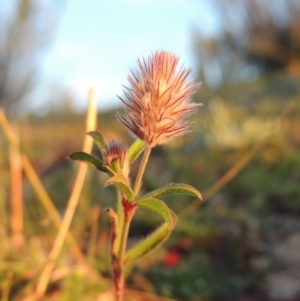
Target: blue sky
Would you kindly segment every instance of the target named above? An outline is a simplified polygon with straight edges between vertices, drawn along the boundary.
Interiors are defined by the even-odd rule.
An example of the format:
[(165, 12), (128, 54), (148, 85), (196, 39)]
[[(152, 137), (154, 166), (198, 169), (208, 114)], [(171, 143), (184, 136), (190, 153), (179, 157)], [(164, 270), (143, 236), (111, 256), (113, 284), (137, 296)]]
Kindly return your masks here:
[(85, 97), (90, 86), (94, 85), (97, 89), (99, 109), (114, 106), (121, 104), (115, 94), (122, 94), (121, 84), (127, 84), (127, 76), (130, 68), (135, 67), (136, 57), (147, 56), (154, 50), (167, 50), (178, 54), (181, 58), (181, 62), (188, 66), (194, 65), (191, 37), (192, 28), (204, 26), (207, 31), (214, 31), (214, 17), (208, 13), (209, 8), (204, 0), (101, 0), (91, 0), (87, 1), (81, 0), (66, 1), (62, 12), (54, 42), (48, 51), (44, 60), (43, 69), (44, 77), (48, 80), (56, 80), (71, 88), (78, 96), (76, 107), (85, 107)]
[[(208, 33), (216, 31), (216, 23), (208, 2), (204, 0), (65, 0), (62, 7), (53, 41), (44, 56), (41, 65), (41, 72), (44, 82), (58, 83), (72, 90), (77, 96), (75, 107), (80, 108), (86, 107), (86, 97), (89, 87), (93, 85), (97, 88), (99, 109), (102, 109), (119, 105), (119, 101), (115, 94), (123, 95), (121, 84), (127, 84), (127, 76), (130, 68), (134, 68), (137, 57), (147, 56), (152, 52), (158, 50), (165, 50), (173, 52), (181, 57), (181, 62), (187, 66), (194, 66), (194, 62), (191, 37), (193, 28), (198, 28)], [(43, 103), (43, 95), (38, 95), (38, 107)], [(42, 0), (50, 2), (54, 0)], [(41, 88), (39, 93), (43, 93)]]

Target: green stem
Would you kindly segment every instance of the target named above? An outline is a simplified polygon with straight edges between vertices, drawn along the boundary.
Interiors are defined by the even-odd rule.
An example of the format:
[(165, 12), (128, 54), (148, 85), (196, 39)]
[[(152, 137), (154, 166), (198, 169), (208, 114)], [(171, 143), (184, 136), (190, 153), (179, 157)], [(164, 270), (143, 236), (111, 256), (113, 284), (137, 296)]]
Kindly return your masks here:
[(140, 165), (138, 173), (136, 179), (133, 192), (134, 192), (134, 197), (136, 197), (139, 192), (141, 186), (143, 174), (144, 174), (145, 168), (149, 158), (151, 151), (152, 147), (149, 145), (147, 145), (144, 151), (143, 157)]
[[(121, 227), (120, 248), (119, 246), (118, 258), (115, 266), (114, 267), (114, 276), (116, 291), (116, 301), (123, 301), (124, 281), (124, 260), (128, 235), (131, 222), (133, 216), (135, 211), (135, 206), (131, 203), (127, 203), (129, 202), (123, 198), (122, 202), (124, 215), (124, 221)], [(139, 169), (135, 182), (134, 189), (134, 197), (136, 197), (139, 192), (142, 183), (142, 179), (149, 156), (151, 152), (151, 146), (148, 145), (145, 149), (141, 163)]]
[[(127, 199), (122, 199), (122, 204), (124, 216), (123, 224), (122, 222), (121, 227), (121, 237), (116, 242), (120, 244), (118, 252), (118, 256), (117, 261), (113, 264), (115, 288), (116, 288), (116, 301), (123, 301), (124, 281), (124, 261), (126, 249), (127, 240), (131, 221), (135, 211), (136, 205), (129, 203)], [(147, 146), (144, 151), (143, 157), (139, 168), (134, 187), (134, 198), (138, 194), (141, 186), (143, 176), (145, 169), (151, 150), (151, 146)]]
[(122, 230), (121, 240), (118, 259), (114, 277), (115, 277), (116, 293), (116, 297), (117, 301), (122, 301), (123, 299), (124, 283), (124, 260), (126, 248), (127, 239), (129, 231), (130, 225), (135, 209), (135, 207), (127, 208), (126, 209), (123, 205), (124, 211), (124, 222)]
[(124, 212), (122, 202), (122, 197), (120, 193), (121, 192), (118, 192), (117, 207), (118, 226), (120, 230), (118, 231), (116, 239), (116, 247), (117, 253), (119, 253), (121, 241), (123, 228), (124, 228)]

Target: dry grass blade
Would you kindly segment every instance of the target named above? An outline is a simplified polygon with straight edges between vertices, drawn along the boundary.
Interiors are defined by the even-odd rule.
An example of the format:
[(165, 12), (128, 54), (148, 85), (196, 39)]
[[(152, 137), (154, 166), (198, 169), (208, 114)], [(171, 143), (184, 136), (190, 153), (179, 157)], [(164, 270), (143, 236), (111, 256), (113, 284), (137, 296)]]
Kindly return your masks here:
[[(80, 163), (71, 194), (62, 223), (55, 241), (51, 251), (49, 255), (47, 263), (38, 281), (38, 282), (35, 294), (37, 298), (38, 298), (44, 294), (48, 285), (51, 275), (55, 266), (55, 262), (58, 257), (63, 246), (73, 218), (79, 199), (82, 189), (87, 170), (87, 165), (83, 163)], [(96, 131), (97, 116), (97, 112), (95, 96), (95, 90), (91, 88), (90, 95), (89, 106), (88, 108), (86, 126), (86, 132), (92, 131)], [(86, 135), (84, 140), (83, 147), (83, 151), (88, 153), (92, 151), (93, 141), (90, 136)]]
[(12, 241), (13, 245), (15, 249), (21, 249), (24, 247), (23, 226), (23, 185), (22, 166), (21, 157), (19, 149), (13, 146), (10, 146), (9, 151), (10, 166), (11, 180), (11, 219)]
[[(48, 194), (31, 164), (28, 158), (25, 154), (20, 153), (23, 170), (24, 170), (26, 175), (37, 195), (41, 203), (46, 210), (50, 218), (57, 228), (59, 229), (61, 224), (61, 218), (57, 210)], [(16, 136), (11, 126), (5, 116), (2, 110), (0, 110), (0, 123), (5, 134), (11, 146), (19, 149), (19, 144)], [(68, 241), (71, 247), (71, 252), (73, 256), (81, 265), (89, 266), (85, 259), (81, 251), (73, 237), (70, 232), (68, 235)]]
[[(26, 175), (37, 195), (39, 200), (46, 210), (50, 218), (57, 228), (59, 229), (61, 222), (61, 218), (54, 205), (51, 199), (45, 189), (28, 158), (25, 154), (20, 153), (21, 157), (21, 161), (23, 169)], [(19, 149), (19, 143), (17, 138), (14, 132), (3, 111), (0, 109), (0, 123), (3, 130), (11, 146), (15, 148), (15, 149)], [(84, 256), (82, 254), (72, 235), (68, 232), (68, 241), (72, 247), (71, 252), (76, 260), (83, 265), (88, 266)]]

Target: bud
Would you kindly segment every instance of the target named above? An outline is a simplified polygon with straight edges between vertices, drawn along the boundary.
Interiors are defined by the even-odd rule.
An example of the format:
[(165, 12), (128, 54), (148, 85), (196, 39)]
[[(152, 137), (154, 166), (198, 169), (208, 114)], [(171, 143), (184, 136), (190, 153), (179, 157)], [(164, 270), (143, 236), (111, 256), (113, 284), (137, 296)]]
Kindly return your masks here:
[(147, 143), (152, 147), (158, 144), (162, 144), (174, 138), (190, 132), (190, 125), (185, 119), (191, 114), (196, 111), (201, 104), (192, 103), (190, 99), (200, 85), (187, 80), (187, 78), (192, 70), (181, 67), (177, 72), (176, 69), (180, 58), (163, 50), (162, 52), (156, 52), (149, 57), (147, 61), (145, 59), (136, 61), (140, 70), (128, 77), (131, 86), (124, 89), (125, 98), (119, 97), (125, 106), (125, 116), (117, 115), (119, 120), (136, 136)]
[(129, 162), (128, 151), (121, 141), (117, 141), (113, 140), (106, 145), (104, 152), (103, 150), (103, 156), (104, 164), (109, 167), (117, 174), (123, 175), (127, 180), (129, 173)]

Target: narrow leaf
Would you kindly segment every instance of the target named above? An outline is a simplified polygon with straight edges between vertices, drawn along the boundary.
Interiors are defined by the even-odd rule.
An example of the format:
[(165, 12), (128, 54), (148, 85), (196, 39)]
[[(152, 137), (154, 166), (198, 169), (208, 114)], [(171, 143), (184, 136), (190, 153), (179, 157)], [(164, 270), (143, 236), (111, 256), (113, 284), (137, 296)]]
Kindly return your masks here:
[[(124, 215), (122, 201), (122, 197), (120, 191), (118, 191), (117, 196), (117, 211), (118, 223), (119, 229), (123, 229), (124, 225)], [(120, 248), (122, 236), (122, 231), (118, 231), (117, 233), (116, 242), (116, 248), (118, 254)]]
[(129, 151), (129, 162), (131, 163), (137, 159), (138, 157), (142, 152), (145, 146), (145, 142), (141, 140), (138, 139), (130, 146)]
[(168, 237), (171, 232), (167, 223), (165, 223), (161, 226), (151, 234), (138, 244), (128, 251), (126, 255), (125, 256), (125, 262), (127, 262), (135, 260), (149, 253), (164, 242)]
[(112, 177), (107, 181), (106, 180), (105, 186), (112, 185), (114, 185), (118, 187), (125, 195), (128, 201), (131, 202), (133, 201), (133, 193), (131, 189), (128, 185), (126, 179), (121, 175), (116, 175)]
[(156, 212), (163, 217), (165, 221), (168, 225), (169, 226), (169, 230), (172, 230), (175, 226), (177, 221), (177, 217), (175, 213), (162, 201), (158, 199), (152, 198), (147, 198), (139, 200), (136, 204), (138, 205), (138, 206), (146, 208)]
[(106, 141), (104, 137), (101, 133), (95, 131), (91, 131), (91, 132), (86, 133), (91, 136), (101, 152), (101, 153), (105, 150), (106, 142)]
[(108, 171), (105, 166), (104, 168), (103, 162), (89, 154), (81, 151), (80, 151), (72, 153), (69, 157), (70, 159), (80, 161), (90, 165), (103, 172), (108, 172)]
[(148, 193), (141, 197), (142, 198), (155, 198), (168, 195), (181, 194), (183, 194), (196, 197), (202, 200), (202, 196), (200, 192), (195, 188), (187, 184), (183, 184), (179, 183), (180, 184), (175, 183), (171, 183), (164, 187), (160, 188)]

